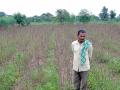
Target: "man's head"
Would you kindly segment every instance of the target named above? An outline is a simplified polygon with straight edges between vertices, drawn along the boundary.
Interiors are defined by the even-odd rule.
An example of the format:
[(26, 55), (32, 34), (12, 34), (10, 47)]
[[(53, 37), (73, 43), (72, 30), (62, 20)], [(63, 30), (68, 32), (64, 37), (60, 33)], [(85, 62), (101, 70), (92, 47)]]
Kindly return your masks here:
[(86, 37), (86, 31), (84, 29), (80, 29), (77, 34), (78, 40), (80, 43), (84, 42)]

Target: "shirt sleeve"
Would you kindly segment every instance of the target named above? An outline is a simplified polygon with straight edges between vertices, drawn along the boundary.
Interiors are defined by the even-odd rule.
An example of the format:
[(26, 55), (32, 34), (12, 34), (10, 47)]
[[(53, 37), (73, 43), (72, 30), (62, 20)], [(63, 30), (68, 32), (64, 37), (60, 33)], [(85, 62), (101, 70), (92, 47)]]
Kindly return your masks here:
[(71, 47), (72, 53), (74, 49), (73, 47), (73, 44), (72, 42)]
[(93, 51), (93, 47), (91, 43), (90, 46), (88, 49), (88, 54), (91, 61)]

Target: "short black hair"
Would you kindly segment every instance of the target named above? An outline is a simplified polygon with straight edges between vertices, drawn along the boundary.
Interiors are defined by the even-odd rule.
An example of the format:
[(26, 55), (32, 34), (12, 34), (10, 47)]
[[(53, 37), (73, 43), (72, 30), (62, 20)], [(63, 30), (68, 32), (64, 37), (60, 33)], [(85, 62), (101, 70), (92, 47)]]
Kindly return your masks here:
[(85, 33), (87, 32), (83, 29), (80, 29), (77, 34), (79, 36), (80, 33)]

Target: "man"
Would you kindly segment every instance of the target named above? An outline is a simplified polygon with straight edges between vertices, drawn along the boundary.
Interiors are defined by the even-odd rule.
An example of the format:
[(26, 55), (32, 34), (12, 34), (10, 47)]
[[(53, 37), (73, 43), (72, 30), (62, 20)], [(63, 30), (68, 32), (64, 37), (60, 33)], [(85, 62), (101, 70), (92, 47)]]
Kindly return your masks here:
[(73, 74), (74, 79), (73, 77), (74, 86), (75, 90), (81, 90), (79, 89), (86, 90), (87, 90), (87, 82), (88, 72), (90, 69), (90, 61), (92, 56), (93, 46), (92, 48), (92, 43), (88, 40), (86, 40), (86, 31), (84, 30), (79, 30), (77, 34), (77, 36), (78, 40), (72, 42), (71, 47), (72, 45), (73, 57), (73, 68), (74, 76)]

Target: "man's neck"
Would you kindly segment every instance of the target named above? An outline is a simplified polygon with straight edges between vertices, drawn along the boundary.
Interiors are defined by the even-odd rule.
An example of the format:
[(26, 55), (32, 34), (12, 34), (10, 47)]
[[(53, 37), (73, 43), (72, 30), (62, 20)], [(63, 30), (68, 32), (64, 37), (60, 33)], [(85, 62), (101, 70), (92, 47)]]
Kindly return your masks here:
[(81, 45), (84, 41), (82, 41), (78, 40), (78, 41)]

